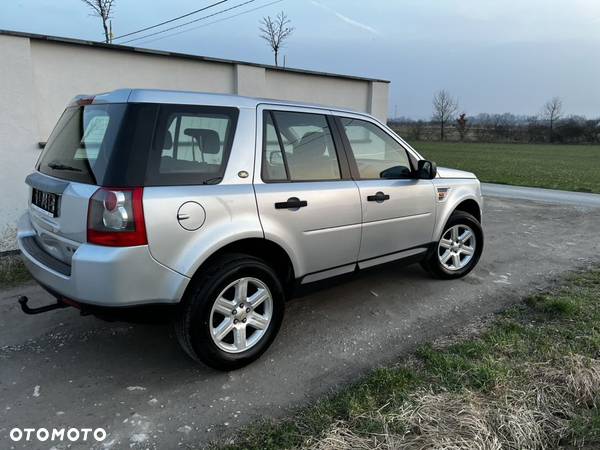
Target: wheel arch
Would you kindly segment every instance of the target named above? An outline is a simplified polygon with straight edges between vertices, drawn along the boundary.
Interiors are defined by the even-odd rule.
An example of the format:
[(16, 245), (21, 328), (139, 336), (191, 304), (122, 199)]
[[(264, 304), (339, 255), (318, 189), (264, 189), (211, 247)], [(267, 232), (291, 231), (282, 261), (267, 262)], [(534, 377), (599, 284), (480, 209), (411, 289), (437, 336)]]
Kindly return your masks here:
[(195, 279), (199, 277), (202, 271), (218, 258), (226, 254), (244, 254), (258, 258), (263, 260), (270, 265), (280, 278), (287, 295), (294, 285), (296, 271), (292, 260), (288, 252), (280, 245), (270, 240), (263, 238), (252, 237), (237, 240), (226, 244), (213, 251), (198, 267), (192, 276), (188, 286), (192, 285)]
[(460, 202), (454, 209), (451, 214), (456, 211), (462, 211), (470, 214), (475, 217), (477, 221), (481, 223), (481, 209), (479, 204), (475, 199), (469, 198)]
[(433, 241), (437, 242), (440, 238), (444, 228), (451, 216), (456, 211), (460, 211), (468, 213), (472, 215), (481, 223), (482, 215), (482, 211), (480, 201), (478, 198), (471, 194), (467, 194), (459, 197), (453, 202), (445, 204), (438, 213), (438, 217), (434, 231), (433, 237)]
[[(472, 222), (480, 223), (481, 215), (480, 203), (470, 197), (455, 203), (446, 210), (445, 220), (437, 224), (439, 231), (435, 242), (427, 256), (421, 263), (423, 268), (438, 278), (447, 279), (459, 278), (469, 273), (477, 264), (483, 251), (484, 237), (482, 229)], [(456, 235), (449, 238), (456, 241), (453, 245), (452, 241), (443, 243), (441, 239), (445, 231), (462, 224), (473, 229), (473, 234), (466, 239), (476, 238), (470, 244), (471, 253), (464, 252), (462, 245), (465, 241)], [(462, 261), (460, 254), (471, 255), (468, 260)], [(455, 212), (464, 213), (457, 216), (455, 220), (451, 222)], [(445, 264), (452, 257), (452, 268)]]

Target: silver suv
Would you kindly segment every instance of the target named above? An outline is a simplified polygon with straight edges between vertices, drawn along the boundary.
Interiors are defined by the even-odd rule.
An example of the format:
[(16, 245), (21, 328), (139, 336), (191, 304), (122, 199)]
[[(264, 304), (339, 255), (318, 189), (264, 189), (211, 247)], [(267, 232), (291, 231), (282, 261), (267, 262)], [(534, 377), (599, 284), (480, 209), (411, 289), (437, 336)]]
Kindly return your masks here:
[(30, 188), (29, 210), (19, 221), (18, 244), (32, 276), (57, 298), (57, 303), (37, 308), (28, 307), (26, 297), (20, 299), (22, 309), (29, 315), (71, 305), (99, 317), (137, 319), (148, 310), (172, 311), (178, 339), (189, 356), (221, 370), (236, 369), (258, 358), (275, 338), (283, 318), (285, 300), (292, 295), (295, 285), (317, 281), (396, 260), (418, 261), (433, 275), (448, 279), (464, 276), (476, 266), (483, 248), (480, 183), (472, 173), (440, 168), (426, 160), (387, 127), (369, 115), (325, 107), (225, 95), (149, 90), (118, 90), (110, 93), (75, 98), (60, 118), (32, 174), (25, 179)]

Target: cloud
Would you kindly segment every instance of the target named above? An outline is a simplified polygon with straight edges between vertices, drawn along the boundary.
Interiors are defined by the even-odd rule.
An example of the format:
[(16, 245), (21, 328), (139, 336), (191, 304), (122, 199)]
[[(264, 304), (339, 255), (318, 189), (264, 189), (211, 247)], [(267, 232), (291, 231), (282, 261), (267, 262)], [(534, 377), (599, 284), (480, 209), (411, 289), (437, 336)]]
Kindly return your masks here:
[(338, 18), (344, 22), (350, 25), (368, 32), (378, 36), (382, 36), (380, 32), (374, 28), (370, 26), (357, 21), (346, 16), (337, 11), (330, 7), (318, 2), (314, 0), (310, 0), (312, 4), (328, 11), (334, 14)]

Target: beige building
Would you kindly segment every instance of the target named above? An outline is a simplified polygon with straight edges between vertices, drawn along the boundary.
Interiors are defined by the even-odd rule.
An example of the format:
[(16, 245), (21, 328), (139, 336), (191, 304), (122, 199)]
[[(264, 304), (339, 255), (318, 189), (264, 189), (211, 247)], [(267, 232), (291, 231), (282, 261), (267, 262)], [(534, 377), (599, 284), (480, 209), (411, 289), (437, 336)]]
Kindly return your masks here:
[(55, 123), (69, 100), (78, 94), (93, 94), (121, 88), (153, 88), (235, 94), (258, 97), (300, 101), (340, 107), (370, 113), (382, 120), (386, 120), (388, 109), (388, 81), (269, 66), (243, 62), (150, 50), (71, 39), (12, 32), (0, 30), (0, 194), (0, 252), (16, 248), (15, 235), (15, 223), (27, 203), (27, 192), (24, 179), (31, 171), (41, 151), (38, 143), (46, 141)]

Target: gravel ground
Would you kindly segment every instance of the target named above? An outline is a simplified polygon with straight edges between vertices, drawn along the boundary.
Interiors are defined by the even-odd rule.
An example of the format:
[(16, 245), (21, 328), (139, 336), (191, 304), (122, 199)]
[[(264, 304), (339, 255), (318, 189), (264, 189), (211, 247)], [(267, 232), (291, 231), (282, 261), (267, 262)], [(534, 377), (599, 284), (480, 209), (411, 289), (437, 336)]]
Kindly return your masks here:
[[(418, 265), (406, 267), (392, 264), (339, 280), (320, 283), (288, 303), (283, 329), (271, 349), (257, 363), (233, 373), (221, 373), (194, 364), (182, 353), (168, 325), (135, 325), (103, 322), (91, 317), (80, 317), (72, 308), (35, 316), (25, 316), (16, 303), (17, 295), (27, 294), (35, 305), (51, 301), (50, 296), (33, 283), (0, 292), (0, 448), (67, 448), (67, 443), (14, 443), (8, 438), (12, 427), (53, 427), (106, 428), (109, 437), (97, 448), (196, 448), (212, 439), (227, 436), (235, 428), (261, 416), (276, 417), (331, 390), (375, 366), (395, 359), (427, 341), (462, 329), (477, 318), (504, 308), (527, 294), (545, 289), (566, 272), (600, 261), (600, 209), (583, 206), (553, 205), (520, 200), (486, 198), (484, 225), (487, 243), (481, 262), (474, 272), (464, 279), (450, 282), (431, 279)], [(70, 448), (90, 448), (89, 443), (70, 444)]]

